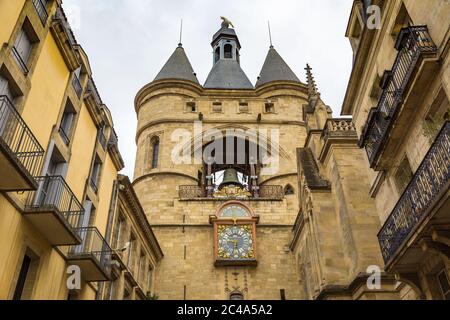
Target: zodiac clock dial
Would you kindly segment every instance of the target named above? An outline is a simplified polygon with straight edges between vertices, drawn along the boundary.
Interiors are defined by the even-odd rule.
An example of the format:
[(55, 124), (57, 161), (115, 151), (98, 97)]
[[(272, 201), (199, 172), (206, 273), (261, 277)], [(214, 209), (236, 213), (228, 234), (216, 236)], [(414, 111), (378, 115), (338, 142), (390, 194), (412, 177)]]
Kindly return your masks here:
[(230, 205), (223, 209), (221, 213), (221, 217), (226, 218), (242, 218), (247, 217), (250, 215), (248, 211), (241, 206), (235, 205)]
[(225, 260), (246, 260), (255, 258), (253, 246), (253, 236), (252, 225), (218, 225), (218, 258)]

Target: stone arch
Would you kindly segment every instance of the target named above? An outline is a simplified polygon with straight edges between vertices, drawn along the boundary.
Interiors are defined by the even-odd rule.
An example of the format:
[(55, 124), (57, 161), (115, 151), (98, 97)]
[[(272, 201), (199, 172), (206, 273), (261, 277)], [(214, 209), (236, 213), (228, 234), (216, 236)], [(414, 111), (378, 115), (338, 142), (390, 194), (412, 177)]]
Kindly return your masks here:
[[(243, 130), (245, 133), (254, 128), (238, 125), (223, 125), (219, 126), (205, 130), (200, 134), (191, 138), (189, 142), (188, 142), (183, 146), (183, 150), (190, 149), (191, 151), (191, 155), (194, 156), (199, 150), (197, 149), (202, 148), (211, 141), (204, 142), (203, 138), (205, 134), (208, 130), (216, 130), (222, 133), (223, 137), (227, 137), (230, 136), (227, 130)], [(257, 144), (259, 136), (263, 141), (267, 141), (267, 145), (272, 145), (272, 141), (270, 137), (263, 135), (256, 133), (256, 135), (252, 134), (248, 136), (250, 142)], [(287, 151), (283, 148), (279, 144), (274, 142), (273, 146), (278, 149), (280, 157), (287, 160), (291, 160), (291, 159)], [(264, 148), (268, 155), (272, 155), (271, 151)]]

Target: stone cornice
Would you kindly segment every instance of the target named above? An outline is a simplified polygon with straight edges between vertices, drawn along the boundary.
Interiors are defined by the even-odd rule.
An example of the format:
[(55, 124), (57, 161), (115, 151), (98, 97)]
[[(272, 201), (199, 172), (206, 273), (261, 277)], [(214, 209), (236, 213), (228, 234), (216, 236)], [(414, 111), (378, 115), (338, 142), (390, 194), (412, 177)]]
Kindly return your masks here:
[[(236, 99), (255, 98), (260, 98), (264, 95), (273, 92), (275, 96), (284, 96), (288, 95), (293, 96), (298, 96), (306, 99), (308, 91), (306, 84), (289, 81), (276, 81), (268, 83), (256, 89), (241, 89), (231, 89), (227, 90), (221, 89), (206, 89), (199, 85), (190, 81), (177, 79), (165, 79), (149, 83), (139, 90), (134, 101), (136, 114), (138, 113), (141, 106), (145, 102), (144, 98), (154, 91), (167, 89), (173, 91), (173, 89), (181, 89), (191, 91), (195, 94), (204, 97), (227, 97)], [(286, 94), (275, 94), (279, 90), (290, 90), (293, 92)]]
[[(280, 120), (262, 120), (258, 122), (256, 118), (254, 121), (249, 120), (231, 119), (232, 120), (216, 119), (204, 119), (201, 123), (208, 124), (228, 124), (232, 123), (236, 124), (259, 125), (289, 125), (305, 127), (306, 126), (305, 122), (300, 121)], [(161, 124), (178, 123), (193, 123), (198, 120), (197, 118), (193, 119), (177, 118), (164, 118), (155, 120), (148, 123), (144, 126), (138, 128), (135, 139), (136, 143), (137, 143), (142, 133), (149, 128), (153, 126)]]
[[(326, 285), (323, 287), (315, 298), (317, 300), (326, 300), (330, 296), (349, 296), (353, 297), (355, 293), (358, 289), (367, 285), (367, 279), (371, 274), (364, 273), (360, 273), (347, 285)], [(386, 283), (395, 284), (397, 281), (394, 275), (383, 273), (381, 276), (381, 282)], [(387, 290), (382, 292), (389, 292), (393, 290)], [(381, 291), (369, 291), (372, 293)]]
[(358, 138), (357, 134), (356, 129), (351, 119), (328, 119), (328, 120), (322, 133), (322, 139), (325, 141), (320, 154), (318, 160), (323, 163), (333, 146), (334, 145), (352, 145), (359, 150), (358, 143)]
[[(358, 49), (355, 57), (346, 92), (341, 110), (341, 115), (351, 115), (353, 111), (355, 99), (358, 92), (357, 88), (361, 85), (360, 79), (361, 75), (363, 74), (367, 67), (367, 59), (369, 55), (371, 49), (374, 44), (373, 40), (377, 32), (381, 32), (381, 30), (371, 30), (367, 28), (363, 28)], [(380, 5), (381, 0), (375, 0), (373, 4), (376, 5)], [(388, 11), (385, 8), (383, 11), (384, 12)], [(387, 23), (383, 23), (384, 27)], [(386, 17), (386, 14), (383, 15)]]

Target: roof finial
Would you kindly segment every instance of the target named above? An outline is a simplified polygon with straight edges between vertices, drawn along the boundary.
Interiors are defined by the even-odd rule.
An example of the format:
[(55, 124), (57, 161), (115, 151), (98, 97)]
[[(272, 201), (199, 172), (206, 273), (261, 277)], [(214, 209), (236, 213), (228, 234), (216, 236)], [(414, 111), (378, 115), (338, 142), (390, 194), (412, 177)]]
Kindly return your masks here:
[(177, 45), (180, 47), (182, 47), (182, 40), (183, 24), (183, 19), (181, 19), (180, 28), (179, 44)]
[(313, 97), (317, 97), (321, 95), (320, 94), (318, 91), (313, 74), (312, 73), (312, 69), (309, 64), (307, 64), (305, 69), (307, 74), (308, 93), (309, 98)]
[(268, 28), (269, 36), (270, 44), (270, 48), (273, 48), (272, 37), (270, 23), (270, 21), (268, 21)]
[(222, 21), (223, 21), (221, 25), (223, 29), (224, 28), (229, 28), (231, 26), (233, 28), (235, 28), (233, 24), (230, 20), (223, 16), (220, 17)]

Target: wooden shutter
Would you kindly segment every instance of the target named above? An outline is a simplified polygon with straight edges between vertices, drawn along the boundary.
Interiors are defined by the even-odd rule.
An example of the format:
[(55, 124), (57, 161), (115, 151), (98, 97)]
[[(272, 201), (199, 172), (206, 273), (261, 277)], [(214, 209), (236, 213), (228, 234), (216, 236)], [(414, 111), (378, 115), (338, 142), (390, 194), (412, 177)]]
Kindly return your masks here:
[(22, 28), (17, 38), (15, 45), (15, 47), (19, 55), (25, 64), (27, 63), (31, 52), (31, 48), (32, 44), (30, 39), (23, 28)]

